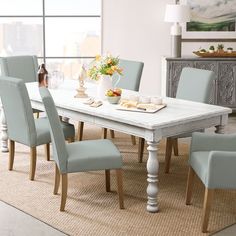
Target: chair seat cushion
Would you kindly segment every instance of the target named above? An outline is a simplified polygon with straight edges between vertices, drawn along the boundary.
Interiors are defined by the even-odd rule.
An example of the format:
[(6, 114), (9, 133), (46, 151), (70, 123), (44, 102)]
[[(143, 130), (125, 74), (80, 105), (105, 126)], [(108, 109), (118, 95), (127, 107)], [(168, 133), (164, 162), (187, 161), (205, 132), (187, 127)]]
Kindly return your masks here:
[(197, 152), (193, 152), (191, 153), (191, 157), (189, 161), (190, 166), (192, 167), (203, 183), (206, 185), (207, 178), (208, 178), (209, 160), (210, 156), (210, 152), (204, 151), (199, 151)]
[[(47, 118), (38, 118), (40, 119), (35, 119), (35, 124), (37, 136), (37, 146), (40, 145), (44, 144), (49, 143), (51, 142), (50, 131), (49, 123)], [(65, 138), (65, 139), (76, 136), (75, 135), (75, 130), (73, 125), (65, 122), (61, 122), (61, 124)]]
[(122, 167), (122, 159), (121, 155), (119, 151), (113, 143), (109, 140), (94, 140), (84, 141), (72, 143), (67, 144), (68, 157), (67, 168), (68, 173), (74, 172), (87, 171), (99, 170), (112, 169), (118, 169)]

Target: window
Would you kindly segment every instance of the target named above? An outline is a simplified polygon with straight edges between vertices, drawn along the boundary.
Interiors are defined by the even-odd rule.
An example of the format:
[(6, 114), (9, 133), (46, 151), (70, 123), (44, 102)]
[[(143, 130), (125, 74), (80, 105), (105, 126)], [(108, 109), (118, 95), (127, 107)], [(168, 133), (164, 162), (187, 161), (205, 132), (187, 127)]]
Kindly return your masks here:
[(31, 55), (37, 55), (40, 60), (45, 62), (48, 71), (59, 70), (64, 73), (65, 78), (70, 78), (77, 79), (82, 63), (88, 64), (95, 55), (101, 53), (101, 0), (22, 0), (5, 0), (0, 9), (0, 56)]

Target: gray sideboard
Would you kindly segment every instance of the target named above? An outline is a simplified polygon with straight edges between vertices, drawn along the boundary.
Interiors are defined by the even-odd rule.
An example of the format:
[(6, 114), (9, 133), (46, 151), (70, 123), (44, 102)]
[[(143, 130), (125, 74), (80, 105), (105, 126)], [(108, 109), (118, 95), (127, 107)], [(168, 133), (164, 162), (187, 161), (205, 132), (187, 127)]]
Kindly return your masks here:
[(167, 96), (171, 97), (175, 97), (178, 84), (181, 72), (184, 67), (192, 67), (202, 69), (212, 70), (215, 74), (216, 78), (213, 86), (210, 103), (219, 105), (229, 107), (236, 110), (236, 58), (208, 58), (188, 57), (183, 58), (165, 58), (166, 68), (166, 73), (165, 92)]

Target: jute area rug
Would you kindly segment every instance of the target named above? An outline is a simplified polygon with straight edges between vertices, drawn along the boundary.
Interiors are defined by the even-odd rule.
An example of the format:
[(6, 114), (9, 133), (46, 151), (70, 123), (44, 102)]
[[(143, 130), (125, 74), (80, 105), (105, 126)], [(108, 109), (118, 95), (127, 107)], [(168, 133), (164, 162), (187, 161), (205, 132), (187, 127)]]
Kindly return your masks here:
[[(188, 144), (180, 144), (180, 157), (172, 157), (171, 170), (171, 174), (164, 174), (164, 154), (165, 144), (164, 140), (161, 142), (158, 157), (160, 162), (159, 177), (159, 198), (160, 209), (159, 213), (151, 214), (146, 211), (146, 170), (147, 150), (144, 156), (144, 163), (141, 164), (137, 162), (137, 146), (132, 146), (130, 136), (116, 132), (116, 137), (113, 141), (122, 153), (124, 162), (124, 174), (125, 210), (120, 210), (118, 206), (118, 199), (116, 191), (115, 175), (112, 171), (111, 184), (112, 192), (108, 194), (105, 190), (105, 179), (103, 171), (72, 174), (69, 177), (69, 182), (68, 197), (65, 212), (59, 212), (60, 199), (60, 195), (56, 196), (52, 194), (54, 177), (54, 161), (47, 162), (45, 159), (43, 146), (38, 148), (38, 155), (36, 175), (36, 181), (28, 181), (29, 161), (29, 152), (28, 148), (22, 145), (16, 145), (16, 151), (14, 168), (11, 172), (7, 170), (8, 154), (0, 153), (0, 199), (62, 231), (70, 235), (191, 235), (203, 235), (200, 230), (202, 209), (204, 190), (203, 186), (199, 180), (195, 181), (193, 196), (193, 203), (190, 207), (185, 205), (185, 193), (188, 165), (187, 167), (188, 149)], [(212, 233), (236, 222), (236, 204), (235, 191), (217, 191), (214, 199), (209, 226), (209, 233)], [(85, 139), (96, 139), (100, 137), (101, 129), (93, 126), (86, 125), (85, 132)]]

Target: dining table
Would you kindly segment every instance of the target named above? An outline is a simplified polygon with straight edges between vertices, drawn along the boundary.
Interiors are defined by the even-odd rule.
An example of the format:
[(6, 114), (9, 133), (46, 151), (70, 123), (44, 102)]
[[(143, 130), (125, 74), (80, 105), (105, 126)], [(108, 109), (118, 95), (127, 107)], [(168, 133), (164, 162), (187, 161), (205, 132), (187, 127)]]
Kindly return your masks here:
[[(148, 159), (146, 164), (147, 176), (147, 212), (158, 212), (160, 208), (158, 201), (158, 181), (159, 162), (157, 153), (160, 140), (164, 138), (192, 132), (211, 127), (215, 127), (215, 133), (224, 133), (224, 128), (228, 121), (228, 114), (232, 112), (232, 109), (220, 106), (206, 104), (190, 101), (167, 97), (161, 98), (166, 107), (156, 112), (145, 112), (145, 110), (134, 111), (132, 110), (120, 110), (120, 105), (116, 104), (110, 104), (107, 100), (102, 101), (102, 105), (98, 107), (93, 107), (85, 103), (88, 98), (79, 98), (75, 97), (77, 93), (78, 81), (74, 80), (66, 80), (57, 88), (49, 89), (54, 101), (60, 116), (68, 118), (66, 120), (80, 121), (93, 124), (102, 127), (143, 138), (147, 141)], [(45, 110), (40, 96), (37, 82), (26, 83), (32, 108), (44, 111)], [(1, 148), (4, 153), (8, 150), (7, 123), (4, 116), (3, 110), (1, 113)], [(96, 84), (85, 82), (86, 94), (96, 100)], [(141, 93), (127, 90), (123, 90), (122, 95), (123, 100), (136, 96), (145, 96)]]

